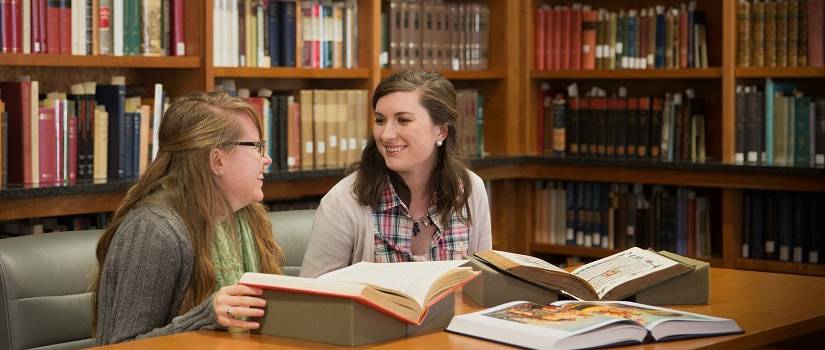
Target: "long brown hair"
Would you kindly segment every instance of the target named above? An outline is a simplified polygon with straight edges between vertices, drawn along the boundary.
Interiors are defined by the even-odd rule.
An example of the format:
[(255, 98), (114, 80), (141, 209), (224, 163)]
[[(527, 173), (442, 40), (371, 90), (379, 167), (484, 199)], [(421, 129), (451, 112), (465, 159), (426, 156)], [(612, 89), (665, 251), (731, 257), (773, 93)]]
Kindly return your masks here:
[[(164, 114), (159, 128), (159, 150), (155, 159), (121, 202), (97, 246), (98, 273), (93, 286), (93, 328), (97, 321), (97, 296), (103, 265), (113, 238), (129, 211), (143, 204), (145, 199), (163, 186), (164, 203), (177, 213), (187, 228), (195, 259), (189, 285), (177, 314), (183, 314), (202, 302), (214, 291), (216, 280), (215, 270), (211, 257), (211, 247), (216, 223), (214, 217), (226, 217), (225, 213), (232, 213), (231, 207), (209, 165), (210, 150), (217, 148), (230, 151), (243, 132), (236, 118), (251, 117), (258, 128), (259, 136), (262, 132), (262, 120), (253, 108), (241, 99), (232, 97), (224, 92), (205, 93), (196, 93), (176, 99)], [(262, 272), (280, 274), (284, 254), (274, 240), (267, 211), (260, 203), (254, 203), (236, 211), (231, 219), (245, 219), (249, 224), (256, 242)], [(236, 225), (225, 225), (234, 231)]]
[[(446, 227), (453, 212), (460, 213), (460, 219), (468, 223), (472, 221), (468, 203), (472, 188), (465, 161), (457, 140), (456, 124), (458, 114), (455, 89), (452, 83), (437, 72), (414, 70), (398, 72), (382, 80), (376, 88), (372, 100), (372, 107), (374, 111), (379, 100), (386, 95), (397, 92), (418, 92), (419, 102), (428, 112), (434, 125), (447, 126), (448, 132), (442, 146), (437, 148), (437, 159), (431, 181), (434, 185), (436, 209), (442, 220), (442, 224)], [(409, 198), (409, 189), (399, 176), (389, 169), (379, 152), (374, 137), (369, 137), (360, 162), (353, 165), (349, 171), (359, 171), (354, 184), (354, 193), (361, 204), (376, 207), (384, 190), (392, 177), (393, 185), (400, 196)], [(465, 214), (461, 214), (462, 209), (466, 209)]]

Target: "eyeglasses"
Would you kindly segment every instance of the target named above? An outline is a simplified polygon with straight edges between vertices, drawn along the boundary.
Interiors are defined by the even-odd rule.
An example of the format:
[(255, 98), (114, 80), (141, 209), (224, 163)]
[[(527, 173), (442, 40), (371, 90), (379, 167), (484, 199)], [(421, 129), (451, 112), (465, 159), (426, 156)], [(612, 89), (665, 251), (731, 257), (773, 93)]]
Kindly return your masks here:
[(246, 146), (252, 146), (257, 148), (257, 151), (260, 156), (263, 157), (265, 156), (266, 141), (264, 140), (260, 140), (262, 141), (252, 142), (253, 141), (236, 142), (232, 143), (235, 145)]

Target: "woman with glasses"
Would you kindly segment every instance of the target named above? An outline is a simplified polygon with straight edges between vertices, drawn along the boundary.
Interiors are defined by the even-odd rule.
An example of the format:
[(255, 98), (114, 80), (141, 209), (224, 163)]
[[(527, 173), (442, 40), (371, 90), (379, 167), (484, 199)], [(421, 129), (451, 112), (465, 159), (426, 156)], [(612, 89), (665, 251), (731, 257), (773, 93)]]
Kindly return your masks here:
[(255, 329), (260, 325), (244, 318), (262, 316), (265, 300), (260, 297), (263, 290), (236, 284), (242, 274), (249, 271), (280, 273), (284, 255), (273, 238), (268, 216), (262, 204), (263, 170), (272, 160), (263, 152), (262, 121), (253, 108), (241, 100), (222, 93), (195, 93), (178, 99), (171, 104), (161, 120), (157, 157), (121, 202), (97, 247), (98, 272), (94, 285), (93, 313), (96, 340), (99, 345), (200, 329), (220, 329), (224, 328)]
[(353, 167), (353, 172), (333, 187), (324, 197), (316, 213), (312, 236), (303, 261), (301, 276), (312, 277), (362, 261), (379, 262), (395, 262), (463, 259), (475, 252), (491, 248), (491, 231), (488, 201), (483, 181), (467, 168), (460, 153), (456, 127), (457, 117), (456, 95), (453, 85), (439, 73), (419, 71), (403, 71), (386, 78), (377, 86), (372, 101), (374, 114), (373, 137), (369, 139), (360, 162)]

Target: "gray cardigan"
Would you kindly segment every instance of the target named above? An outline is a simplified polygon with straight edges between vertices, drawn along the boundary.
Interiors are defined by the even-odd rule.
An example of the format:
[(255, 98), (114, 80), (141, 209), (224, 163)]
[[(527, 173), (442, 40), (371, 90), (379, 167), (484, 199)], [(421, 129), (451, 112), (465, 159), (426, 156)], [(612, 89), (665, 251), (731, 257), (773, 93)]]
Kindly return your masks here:
[(159, 204), (149, 203), (129, 212), (112, 239), (103, 267), (98, 291), (97, 324), (95, 335), (97, 344), (106, 344), (195, 330), (220, 328), (212, 307), (212, 296), (183, 315), (176, 315), (190, 281), (194, 263), (193, 249), (183, 222), (175, 212)]

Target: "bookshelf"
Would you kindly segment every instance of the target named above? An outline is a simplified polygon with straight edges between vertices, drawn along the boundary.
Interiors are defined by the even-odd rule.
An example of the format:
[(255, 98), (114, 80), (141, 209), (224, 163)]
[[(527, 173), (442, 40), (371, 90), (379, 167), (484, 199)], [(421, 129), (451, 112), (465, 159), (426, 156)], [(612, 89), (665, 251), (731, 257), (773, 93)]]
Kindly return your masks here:
[[(523, 178), (536, 179), (684, 186), (712, 191), (719, 203), (714, 205), (721, 218), (712, 224), (711, 233), (715, 238), (712, 258), (700, 258), (715, 266), (722, 267), (825, 276), (824, 265), (741, 258), (743, 201), (743, 190), (762, 190), (825, 193), (823, 169), (733, 165), (735, 138), (735, 87), (739, 81), (755, 81), (773, 78), (796, 81), (808, 93), (821, 94), (825, 70), (821, 67), (737, 67), (736, 1), (697, 1), (697, 9), (705, 10), (707, 22), (708, 68), (559, 70), (537, 69), (535, 31), (538, 7), (542, 5), (565, 6), (581, 3), (611, 10), (639, 8), (655, 5), (677, 6), (688, 1), (549, 1), (533, 0), (528, 2), (523, 25), (526, 46), (523, 88), (526, 92), (523, 100), (528, 126), (527, 136), (530, 140), (527, 154), (536, 154), (539, 141), (536, 130), (539, 87), (543, 81), (551, 84), (551, 94), (563, 90), (569, 83), (578, 82), (580, 94), (583, 87), (597, 86), (605, 87), (609, 94), (620, 85), (644, 95), (661, 88), (692, 88), (706, 100), (708, 161), (702, 164), (658, 161), (540, 156), (528, 164), (515, 165), (507, 172), (518, 172)], [(546, 244), (531, 242), (527, 251), (533, 254), (545, 254), (557, 256), (576, 256), (591, 259), (603, 257), (616, 252), (608, 249)], [(524, 199), (523, 213), (533, 217), (535, 202)], [(525, 182), (521, 190), (527, 193), (535, 192), (533, 183)], [(525, 218), (529, 223), (526, 232), (533, 232), (535, 220)]]
[[(535, 59), (535, 14), (540, 4), (569, 5), (578, 2), (612, 10), (660, 5), (678, 5), (688, 0), (607, 1), (539, 0), (518, 1), (488, 0), (490, 19), (488, 68), (476, 71), (441, 71), (458, 88), (476, 88), (484, 95), (485, 119), (484, 136), (489, 157), (473, 161), (473, 170), (490, 183), (494, 247), (515, 252), (596, 258), (612, 253), (608, 250), (532, 243), (534, 180), (548, 180), (638, 183), (696, 187), (713, 192), (719, 203), (713, 209), (722, 220), (716, 220), (711, 231), (718, 240), (717, 254), (707, 259), (713, 266), (825, 276), (823, 266), (739, 258), (743, 190), (825, 191), (824, 170), (812, 169), (734, 165), (734, 90), (738, 81), (769, 78), (797, 79), (813, 86), (825, 79), (825, 67), (772, 68), (736, 67), (736, 1), (699, 0), (697, 7), (705, 11), (708, 28), (708, 68), (584, 70), (537, 70)], [(380, 67), (382, 0), (358, 0), (358, 63), (354, 69), (262, 68), (216, 67), (213, 56), (213, 4), (211, 0), (186, 1), (186, 57), (139, 57), (0, 54), (0, 79), (11, 80), (23, 73), (43, 82), (46, 91), (91, 78), (103, 81), (112, 74), (127, 75), (127, 82), (148, 86), (161, 81), (172, 97), (199, 90), (213, 90), (218, 79), (237, 79), (239, 88), (283, 90), (316, 89), (365, 89), (371, 92), (381, 79), (395, 70)], [(611, 91), (623, 85), (640, 94), (655, 94), (664, 86), (675, 89), (693, 88), (706, 99), (708, 163), (694, 163), (586, 158), (556, 158), (537, 155), (537, 91), (542, 82), (549, 82), (553, 91), (576, 81), (581, 87), (602, 86)], [(93, 213), (113, 210), (133, 182), (128, 181), (103, 184), (85, 184), (68, 187), (0, 191), (0, 220)], [(344, 173), (339, 169), (267, 174), (264, 188), (265, 200), (277, 200), (324, 194)]]

